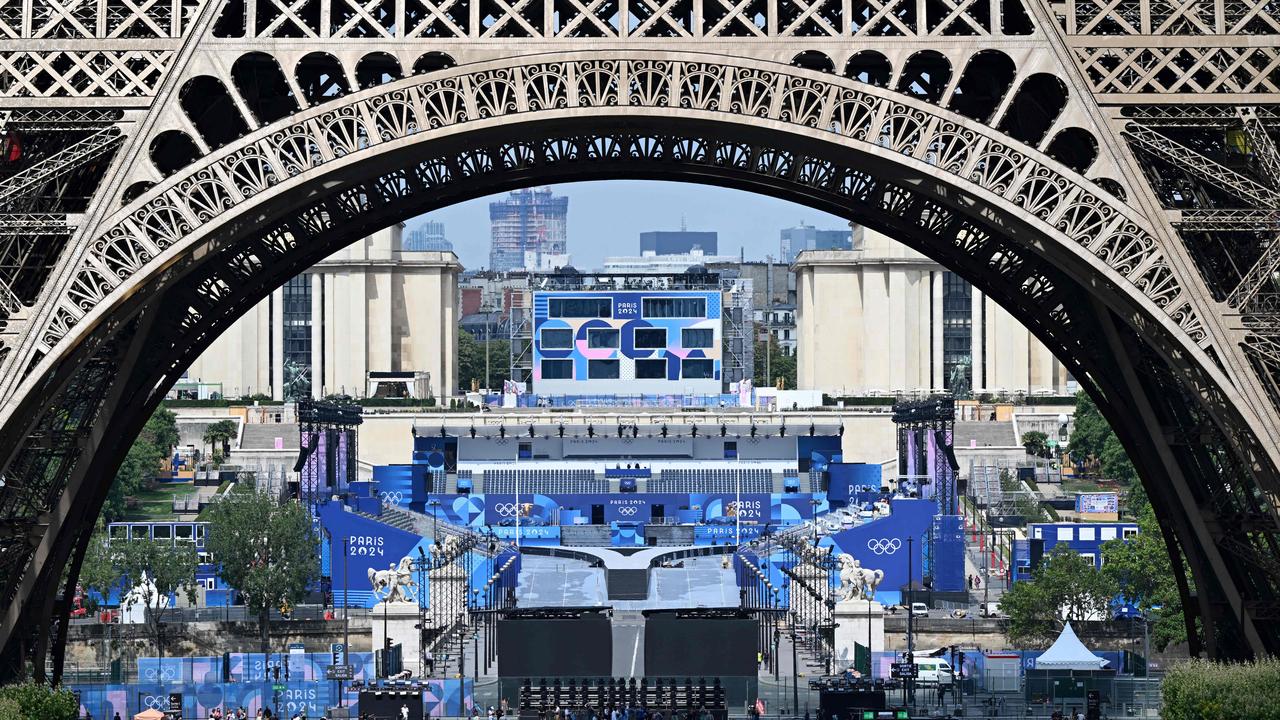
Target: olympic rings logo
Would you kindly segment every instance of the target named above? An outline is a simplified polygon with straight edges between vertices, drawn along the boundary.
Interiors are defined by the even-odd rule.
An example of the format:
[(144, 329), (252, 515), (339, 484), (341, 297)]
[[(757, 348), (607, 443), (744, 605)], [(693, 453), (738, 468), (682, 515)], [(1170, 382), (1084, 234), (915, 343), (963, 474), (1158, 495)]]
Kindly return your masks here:
[(170, 699), (166, 696), (144, 695), (140, 695), (140, 704), (142, 709), (153, 709), (163, 711), (168, 709)]
[(381, 493), (380, 494), (380, 498), (384, 503), (393, 504), (401, 504), (403, 499), (403, 493), (400, 491), (386, 491)]
[(501, 516), (508, 517), (516, 515), (516, 514), (520, 506), (515, 503), (498, 503), (493, 506), (494, 512)]
[(867, 541), (867, 548), (876, 555), (894, 554), (902, 547), (902, 540), (895, 538), (874, 538)]
[(622, 506), (624, 507), (619, 507), (617, 511), (620, 516), (633, 516), (637, 514), (639, 510), (639, 508), (635, 506)]

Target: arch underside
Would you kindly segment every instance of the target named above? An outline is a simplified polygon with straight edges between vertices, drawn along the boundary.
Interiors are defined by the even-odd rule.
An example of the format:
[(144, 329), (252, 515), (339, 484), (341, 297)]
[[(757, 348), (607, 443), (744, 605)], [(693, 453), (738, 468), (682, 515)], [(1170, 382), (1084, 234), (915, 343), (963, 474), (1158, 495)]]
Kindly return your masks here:
[[(879, 229), (959, 273), (1018, 317), (1090, 389), (1130, 450), (1177, 556), (1187, 558), (1196, 592), (1182, 599), (1204, 621), (1208, 652), (1233, 658), (1280, 651), (1280, 563), (1267, 492), (1276, 486), (1274, 469), (1246, 421), (1195, 348), (1198, 321), (1161, 279), (1161, 256), (1139, 221), (1109, 205), (1106, 221), (1072, 223), (1082, 196), (1103, 194), (1024, 153), (1004, 185), (991, 177), (998, 158), (938, 161), (953, 149), (920, 140), (925, 124), (937, 130), (943, 119), (922, 117), (909, 144), (878, 126), (866, 131), (882, 151), (916, 161), (880, 162), (864, 148), (854, 152), (815, 131), (830, 115), (788, 133), (775, 121), (787, 101), (776, 94), (765, 111), (746, 119), (700, 117), (678, 105), (661, 114), (569, 114), (508, 124), (476, 122), (477, 129), (414, 142), (384, 137), (390, 148), (357, 162), (330, 158), (331, 167), (276, 168), (301, 179), (293, 186), (211, 203), (209, 216), (191, 216), (190, 205), (162, 231), (176, 235), (162, 244), (149, 220), (160, 202), (197, 187), (199, 176), (174, 178), (119, 212), (97, 248), (128, 238), (152, 251), (129, 271), (146, 277), (131, 283), (102, 258), (89, 263), (95, 273), (117, 275), (70, 308), (60, 336), (45, 338), (52, 370), (35, 372), (26, 405), (2, 431), (17, 449), (6, 469), (0, 516), (43, 519), (0, 540), (0, 572), (9, 609), (4, 626), (7, 658), (16, 658), (24, 636), (15, 628), (37, 628), (53, 615), (58, 575), (67, 560), (77, 563), (114, 472), (136, 432), (188, 364), (240, 315), (279, 285), (336, 249), (374, 230), (427, 211), (502, 190), (540, 183), (611, 178), (667, 179), (717, 184), (781, 197)], [(971, 150), (988, 139), (957, 126), (951, 134)], [(866, 110), (884, 123), (895, 104), (910, 117), (910, 104), (888, 102)], [(940, 166), (977, 174), (977, 180), (942, 175)], [(283, 146), (292, 136), (274, 128), (263, 136)], [(1082, 239), (1064, 243), (1046, 226), (1070, 237), (1078, 231)], [(1098, 247), (1097, 238), (1125, 241)], [(368, 147), (356, 141), (350, 158)]]

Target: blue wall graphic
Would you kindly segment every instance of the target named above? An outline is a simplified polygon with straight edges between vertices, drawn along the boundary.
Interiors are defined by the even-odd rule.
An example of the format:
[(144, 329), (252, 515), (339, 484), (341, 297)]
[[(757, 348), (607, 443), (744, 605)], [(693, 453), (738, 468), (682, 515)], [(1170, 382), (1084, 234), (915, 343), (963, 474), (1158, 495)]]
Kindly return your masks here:
[[(936, 503), (930, 500), (896, 499), (891, 501), (892, 514), (822, 539), (821, 545), (835, 545), (833, 552), (848, 553), (860, 561), (863, 567), (882, 570), (886, 573), (877, 593), (877, 600), (894, 604), (900, 601), (900, 591), (908, 582), (908, 552), (910, 548), (913, 580), (920, 581), (923, 576), (923, 548), (932, 528), (937, 509)], [(909, 546), (907, 538), (913, 539)]]
[[(326, 715), (329, 708), (338, 705), (337, 682), (292, 680), (281, 683), (282, 689), (277, 693), (269, 682), (262, 681), (225, 683), (220, 681), (163, 684), (151, 683), (117, 684), (70, 684), (70, 689), (80, 692), (82, 716), (89, 712), (96, 718), (112, 718), (117, 712), (121, 718), (130, 718), (145, 709), (168, 710), (169, 693), (181, 693), (183, 697), (183, 718), (207, 718), (211, 710), (218, 708), (225, 710), (243, 706), (253, 715), (262, 707), (273, 708), (277, 715), (287, 718), (301, 711), (314, 719)], [(424, 702), (430, 717), (460, 717), (467, 715), (472, 703), (472, 682), (468, 679), (440, 679), (429, 681), (424, 692)], [(347, 689), (343, 694), (346, 705), (358, 713), (358, 692)], [(352, 661), (363, 655), (371, 666), (371, 653), (352, 653)]]

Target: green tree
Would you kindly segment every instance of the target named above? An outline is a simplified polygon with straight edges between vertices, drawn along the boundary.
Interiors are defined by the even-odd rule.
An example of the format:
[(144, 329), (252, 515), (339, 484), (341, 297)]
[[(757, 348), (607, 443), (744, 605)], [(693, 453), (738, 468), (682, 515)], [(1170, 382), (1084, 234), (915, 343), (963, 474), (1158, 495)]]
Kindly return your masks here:
[(88, 593), (95, 592), (103, 597), (104, 602), (108, 598), (112, 590), (117, 587), (123, 574), (117, 552), (111, 546), (101, 523), (90, 540), (81, 564), (78, 581), (79, 585)]
[[(782, 381), (783, 389), (797, 389), (797, 360), (795, 356), (786, 352), (782, 347), (772, 342), (757, 342), (754, 349), (753, 384), (758, 387), (775, 387), (780, 377)], [(755, 325), (756, 337), (760, 337), (763, 331), (763, 326)], [(769, 362), (766, 366), (766, 356)]]
[(63, 688), (52, 688), (44, 684), (31, 682), (0, 687), (0, 720), (75, 720), (79, 714), (79, 704), (71, 691)]
[(1112, 434), (1105, 439), (1102, 451), (1099, 457), (1101, 469), (1104, 476), (1127, 484), (1134, 484), (1138, 480), (1136, 470), (1116, 435)]
[(100, 516), (108, 522), (118, 521), (124, 517), (127, 505), (127, 498), (149, 487), (160, 470), (161, 464), (180, 440), (174, 412), (161, 407), (148, 420), (130, 448), (117, 471)]
[(458, 333), (457, 345), (459, 382), (462, 389), (468, 392), (472, 387), (483, 388), (501, 388), (503, 381), (510, 379), (510, 344), (507, 340), (493, 339), (488, 340), (488, 372), (486, 381), (486, 343), (477, 339), (465, 330)]
[(1071, 456), (1078, 462), (1091, 466), (1100, 458), (1107, 438), (1113, 436), (1110, 426), (1088, 394), (1081, 390), (1076, 393), (1076, 404), (1069, 444)]
[(196, 557), (194, 546), (184, 543), (172, 543), (165, 541), (136, 540), (116, 543), (112, 556), (133, 589), (122, 598), (122, 607), (128, 609), (141, 603), (148, 627), (154, 637), (158, 655), (163, 659), (163, 620), (172, 608), (168, 601), (170, 595), (185, 594), (189, 602), (194, 602), (196, 597), (195, 575)]
[[(1109, 541), (1102, 545), (1103, 572), (1117, 584), (1119, 595), (1128, 603), (1137, 607), (1149, 623), (1151, 643), (1161, 652), (1169, 645), (1188, 641), (1181, 598), (1173, 571), (1164, 537), (1160, 530), (1153, 508), (1146, 503), (1138, 519), (1139, 531), (1137, 536)], [(1183, 574), (1191, 582), (1190, 569), (1184, 565)]]
[(1039, 431), (1028, 431), (1022, 435), (1021, 443), (1029, 455), (1046, 458), (1051, 456), (1051, 450), (1048, 443), (1048, 437), (1046, 433)]
[(212, 457), (215, 463), (223, 456), (230, 440), (236, 437), (238, 428), (235, 421), (229, 419), (217, 421), (205, 427), (202, 438), (203, 442), (210, 447)]
[(1076, 622), (1109, 617), (1111, 603), (1118, 592), (1115, 580), (1095, 568), (1093, 563), (1064, 545), (1057, 545), (1043, 559), (1030, 580), (1017, 582), (1001, 597), (1000, 608), (1008, 617), (1008, 634), (1011, 641), (1034, 646), (1047, 645), (1055, 639), (1066, 622)]
[(282, 503), (244, 483), (239, 483), (229, 495), (211, 505), (206, 512), (209, 528), (206, 544), (208, 550), (219, 564), (221, 577), (240, 593), (249, 609), (258, 614), (263, 652), (268, 651), (268, 622), (270, 609), (295, 604), (303, 598), (309, 585), (319, 577), (319, 563), (309, 514), (301, 505), (291, 501)]

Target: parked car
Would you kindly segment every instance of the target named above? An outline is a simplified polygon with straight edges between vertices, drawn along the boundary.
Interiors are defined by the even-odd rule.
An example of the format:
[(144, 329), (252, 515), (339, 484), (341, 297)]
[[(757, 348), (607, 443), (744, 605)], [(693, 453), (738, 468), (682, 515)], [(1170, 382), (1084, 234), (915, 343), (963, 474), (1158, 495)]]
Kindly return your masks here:
[(919, 617), (929, 617), (929, 608), (927, 604), (922, 602), (915, 602), (911, 604), (911, 611), (914, 616)]
[(954, 678), (952, 668), (948, 662), (939, 658), (918, 658), (914, 662), (917, 668), (917, 683), (924, 685), (939, 685), (948, 686), (953, 684)]
[(979, 609), (980, 616), (986, 618), (999, 618), (1004, 616), (999, 607), (999, 602), (995, 601), (985, 602), (980, 604)]

